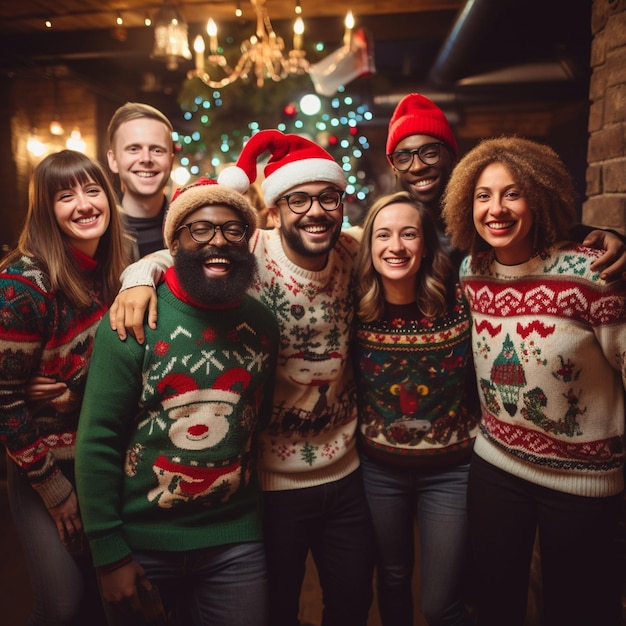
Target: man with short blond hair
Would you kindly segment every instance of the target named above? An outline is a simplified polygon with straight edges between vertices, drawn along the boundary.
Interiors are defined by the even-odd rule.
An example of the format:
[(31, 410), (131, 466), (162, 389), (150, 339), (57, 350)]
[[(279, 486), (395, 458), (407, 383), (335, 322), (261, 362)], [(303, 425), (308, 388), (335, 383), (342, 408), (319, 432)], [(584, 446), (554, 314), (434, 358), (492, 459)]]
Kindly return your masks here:
[(164, 190), (169, 181), (174, 159), (174, 151), (172, 135), (173, 129), (171, 122), (161, 111), (145, 103), (128, 102), (116, 110), (110, 121), (107, 132), (109, 143), (107, 159), (110, 170), (119, 176), (121, 196), (120, 201), (126, 232), (131, 240), (133, 248), (133, 261), (164, 247), (162, 232), (164, 219), (168, 204)]

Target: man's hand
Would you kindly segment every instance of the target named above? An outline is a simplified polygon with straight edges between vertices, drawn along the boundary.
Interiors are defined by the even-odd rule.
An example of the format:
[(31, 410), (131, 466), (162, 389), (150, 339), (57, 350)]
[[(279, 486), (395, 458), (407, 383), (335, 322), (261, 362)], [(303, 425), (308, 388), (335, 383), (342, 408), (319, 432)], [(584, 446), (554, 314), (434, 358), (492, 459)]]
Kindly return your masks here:
[(99, 572), (99, 576), (103, 600), (108, 603), (115, 612), (124, 615), (142, 615), (143, 609), (140, 597), (141, 587), (146, 590), (151, 590), (152, 586), (150, 582), (146, 577), (144, 569), (137, 562), (132, 561), (110, 572)]
[(619, 278), (626, 278), (626, 246), (622, 240), (614, 234), (604, 230), (593, 230), (582, 242), (585, 246), (606, 251), (589, 267), (595, 271), (600, 271), (601, 278), (609, 280)]
[(157, 318), (157, 301), (156, 290), (149, 286), (136, 286), (120, 292), (110, 308), (110, 327), (117, 332), (120, 339), (125, 340), (127, 336), (127, 330), (133, 335), (139, 344), (143, 344), (145, 340), (144, 327), (144, 321), (147, 310), (148, 314), (147, 319), (150, 328), (155, 329)]

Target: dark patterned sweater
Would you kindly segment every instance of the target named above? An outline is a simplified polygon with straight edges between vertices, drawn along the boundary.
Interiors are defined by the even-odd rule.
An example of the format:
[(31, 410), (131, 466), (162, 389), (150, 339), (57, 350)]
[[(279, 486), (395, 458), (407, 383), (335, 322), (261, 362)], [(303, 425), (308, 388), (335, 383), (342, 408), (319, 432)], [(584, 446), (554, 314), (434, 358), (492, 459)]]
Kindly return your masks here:
[(487, 461), (505, 471), (534, 483), (563, 492), (590, 497), (603, 497), (618, 494), (623, 488), (624, 387), (626, 383), (626, 285), (623, 281), (605, 282), (588, 267), (601, 253), (575, 244), (560, 244), (522, 264), (507, 266), (497, 263), (492, 253), (481, 254), (478, 271), (471, 270), (468, 258), (461, 265), (461, 282), (472, 311), (473, 325), (473, 350), (482, 408), (481, 428), (475, 444), (475, 452)]
[(144, 346), (132, 340), (121, 342), (105, 318), (96, 336), (78, 433), (76, 467), (78, 495), (83, 520), (96, 567), (118, 562), (136, 550), (185, 551), (224, 544), (261, 540), (260, 493), (256, 479), (254, 440), (259, 426), (269, 417), (279, 331), (274, 316), (266, 307), (247, 295), (238, 306), (218, 308), (197, 308), (180, 299), (180, 290), (172, 267), (158, 290), (158, 330), (147, 328)]
[[(80, 311), (59, 291), (52, 291), (47, 271), (34, 259), (26, 256), (0, 273), (0, 438), (10, 456), (25, 473), (48, 507), (56, 506), (67, 498), (73, 487), (60, 470), (58, 460), (73, 460), (75, 439), (82, 397), (96, 328), (109, 305), (104, 302), (96, 262), (75, 250), (76, 261), (85, 271), (90, 304)], [(26, 384), (32, 376), (45, 376), (67, 384), (67, 391), (34, 412), (26, 406)]]
[(455, 301), (446, 315), (436, 319), (424, 318), (415, 303), (408, 305), (386, 304), (385, 319), (370, 323), (357, 321), (354, 348), (354, 358), (360, 413), (360, 445), (364, 453), (384, 464), (409, 469), (456, 464), (468, 461), (479, 420), (473, 384), (473, 367), (471, 357), (471, 329), (468, 308), (458, 287)]

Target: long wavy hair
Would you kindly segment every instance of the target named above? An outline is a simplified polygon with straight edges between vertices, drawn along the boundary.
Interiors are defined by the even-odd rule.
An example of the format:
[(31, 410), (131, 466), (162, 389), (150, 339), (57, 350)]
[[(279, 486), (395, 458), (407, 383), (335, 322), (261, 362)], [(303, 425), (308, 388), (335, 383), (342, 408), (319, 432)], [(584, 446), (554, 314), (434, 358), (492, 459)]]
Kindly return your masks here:
[(428, 209), (414, 199), (408, 192), (402, 191), (380, 197), (372, 205), (364, 218), (362, 239), (356, 261), (356, 273), (357, 315), (363, 322), (373, 322), (383, 318), (385, 307), (385, 295), (380, 274), (375, 270), (372, 258), (372, 238), (374, 221), (382, 209), (394, 204), (407, 204), (413, 207), (420, 215), (425, 245), (425, 254), (415, 278), (417, 290), (417, 306), (424, 316), (432, 318), (445, 314), (454, 295), (454, 279), (453, 264), (441, 245), (434, 220)]
[(485, 139), (466, 154), (456, 166), (447, 185), (442, 201), (443, 209), (442, 214), (452, 245), (471, 254), (473, 263), (477, 262), (477, 254), (491, 248), (478, 234), (474, 226), (473, 215), (473, 206), (476, 184), (481, 174), (489, 164), (500, 163), (507, 168), (521, 193), (526, 198), (533, 215), (533, 240), (534, 252), (539, 252), (559, 240), (567, 239), (577, 219), (575, 206), (576, 194), (570, 174), (556, 152), (548, 146), (523, 138), (514, 136)]
[(104, 295), (108, 303), (112, 303), (120, 288), (119, 277), (130, 260), (113, 189), (103, 168), (98, 162), (77, 151), (64, 150), (47, 156), (36, 167), (31, 178), (29, 188), (29, 204), (24, 226), (19, 237), (16, 248), (0, 262), (0, 271), (24, 255), (35, 258), (46, 267), (50, 277), (52, 290), (61, 290), (76, 307), (86, 307), (90, 301), (85, 289), (85, 278), (72, 253), (70, 242), (59, 226), (54, 211), (54, 197), (59, 190), (85, 184), (91, 180), (103, 188), (109, 205), (110, 213), (109, 226), (99, 242), (95, 256), (102, 277)]

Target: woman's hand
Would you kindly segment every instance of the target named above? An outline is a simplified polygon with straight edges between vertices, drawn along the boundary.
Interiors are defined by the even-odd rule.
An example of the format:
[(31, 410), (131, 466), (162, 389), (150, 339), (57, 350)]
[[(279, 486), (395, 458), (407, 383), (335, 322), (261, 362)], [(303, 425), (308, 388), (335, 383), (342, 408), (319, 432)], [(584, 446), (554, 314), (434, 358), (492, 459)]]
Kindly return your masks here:
[(69, 496), (57, 506), (49, 507), (48, 510), (54, 521), (61, 541), (65, 545), (68, 550), (73, 551), (74, 546), (79, 543), (82, 537), (82, 522), (80, 518), (76, 494), (73, 489)]
[(57, 381), (56, 379), (40, 376), (34, 376), (27, 382), (26, 389), (26, 400), (28, 407), (32, 412), (37, 410), (57, 397), (63, 394), (67, 389), (66, 383)]

